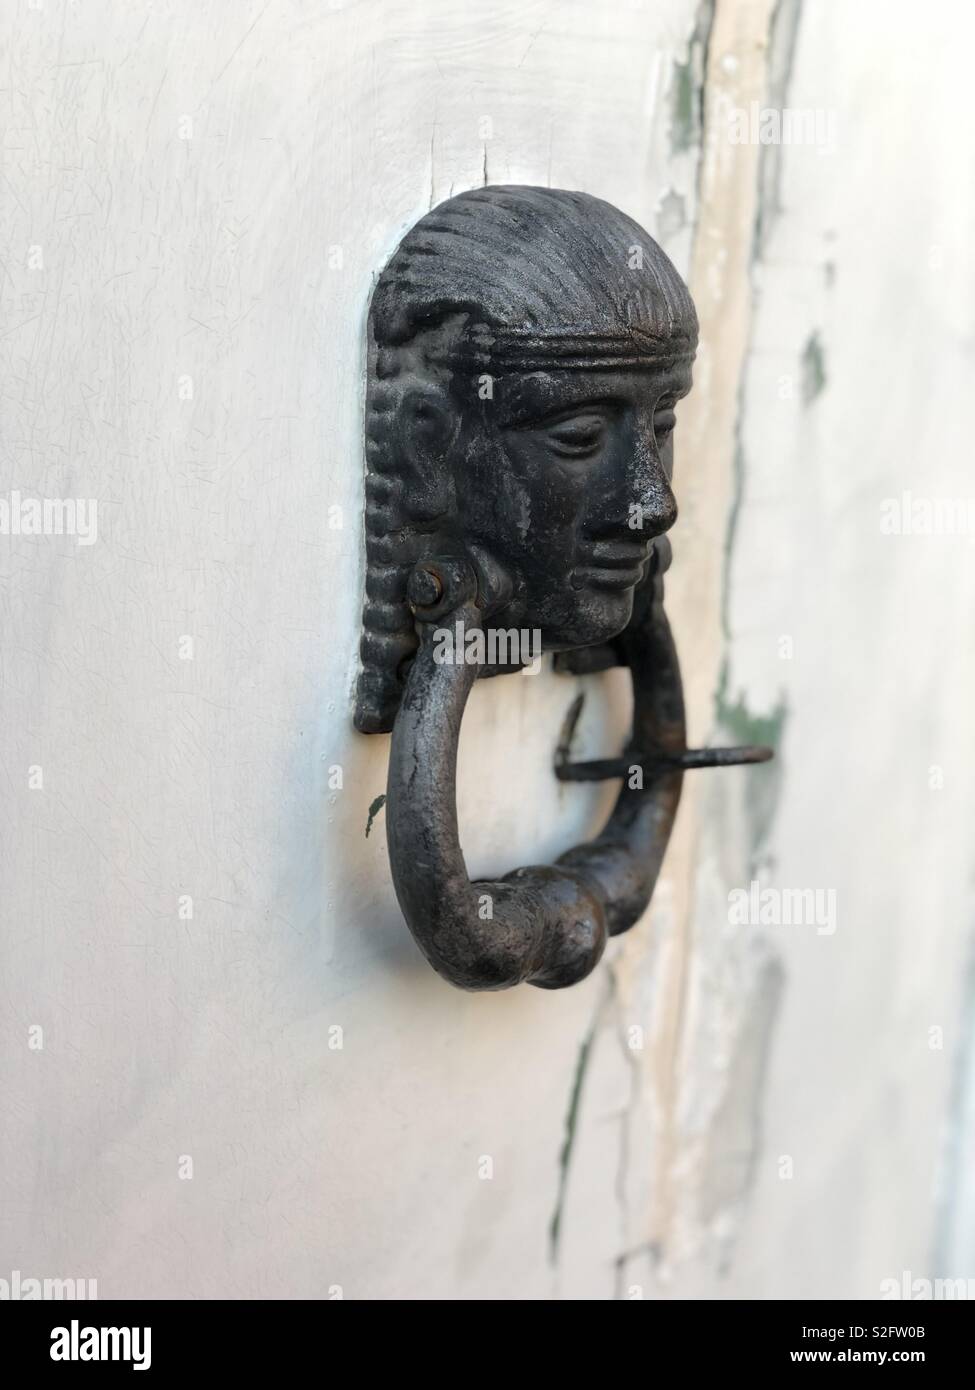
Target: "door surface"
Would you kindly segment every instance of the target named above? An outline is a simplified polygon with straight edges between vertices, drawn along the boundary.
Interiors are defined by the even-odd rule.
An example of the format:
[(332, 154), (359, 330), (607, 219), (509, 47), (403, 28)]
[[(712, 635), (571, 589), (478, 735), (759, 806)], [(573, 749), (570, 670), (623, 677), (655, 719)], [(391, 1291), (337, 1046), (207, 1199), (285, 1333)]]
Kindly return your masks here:
[[(970, 969), (973, 541), (936, 506), (971, 498), (973, 121), (965, 90), (975, 19), (962, 5), (916, 3), (747, 0), (499, 4), (181, 0), (159, 7), (49, 1), (5, 9), (1, 496), (96, 501), (94, 534), (0, 534), (3, 1038), (0, 1272), (97, 1280), (99, 1296), (444, 1298), (877, 1297), (889, 1279), (974, 1275)], [(773, 743), (771, 767), (691, 774), (652, 911), (577, 988), (466, 996), (433, 975), (406, 931), (391, 889), (382, 808), (389, 739), (355, 734), (351, 721), (363, 579), (363, 403), (366, 309), (375, 276), (408, 226), (449, 194), (490, 182), (582, 189), (615, 203), (655, 235), (690, 283), (702, 324), (695, 390), (679, 409), (674, 550), (667, 603), (685, 674), (691, 740)], [(613, 788), (559, 785), (551, 761), (569, 705), (586, 694), (574, 752), (592, 758), (617, 752), (629, 717), (624, 673), (563, 676), (541, 670), (476, 686), (464, 722), (458, 785), (462, 840), (474, 875), (550, 859), (597, 828)], [(805, 112), (787, 142), (762, 112)], [(801, 921), (784, 921), (789, 892), (814, 905)]]

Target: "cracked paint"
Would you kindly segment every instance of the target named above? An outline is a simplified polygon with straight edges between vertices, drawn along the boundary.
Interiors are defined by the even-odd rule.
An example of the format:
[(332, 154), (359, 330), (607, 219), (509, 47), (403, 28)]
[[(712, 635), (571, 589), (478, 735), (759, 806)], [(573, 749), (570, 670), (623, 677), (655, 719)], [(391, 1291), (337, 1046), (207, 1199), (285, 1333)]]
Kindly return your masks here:
[(566, 1113), (564, 1137), (559, 1156), (559, 1176), (556, 1202), (549, 1225), (549, 1258), (553, 1264), (557, 1261), (562, 1218), (567, 1188), (569, 1172), (578, 1123), (581, 1097), (586, 1073), (591, 1058), (592, 1048), (596, 1035), (599, 1016), (583, 1039), (578, 1052)]
[(726, 1269), (731, 1250), (731, 1218), (751, 1188), (761, 1144), (761, 1108), (774, 1028), (781, 1002), (785, 979), (784, 969), (776, 956), (770, 954), (755, 981), (742, 1009), (739, 1026), (729, 1062), (721, 1101), (710, 1123), (700, 1182), (701, 1217), (705, 1223), (717, 1222), (722, 1243), (722, 1264)]

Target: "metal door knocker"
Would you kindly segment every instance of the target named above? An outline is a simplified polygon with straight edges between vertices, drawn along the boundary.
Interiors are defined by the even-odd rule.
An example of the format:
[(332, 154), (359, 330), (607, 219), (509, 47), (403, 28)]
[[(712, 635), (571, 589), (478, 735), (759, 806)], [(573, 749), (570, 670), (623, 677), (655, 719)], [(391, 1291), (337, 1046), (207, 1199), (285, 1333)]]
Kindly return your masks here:
[[(362, 733), (392, 732), (386, 807), (389, 858), (397, 897), (411, 931), (432, 966), (455, 986), (497, 990), (523, 981), (552, 989), (572, 985), (593, 970), (609, 937), (629, 929), (647, 908), (674, 821), (685, 768), (765, 760), (769, 749), (687, 750), (679, 666), (663, 606), (663, 578), (671, 552), (664, 535), (677, 517), (672, 487), (674, 407), (690, 388), (698, 321), (687, 289), (665, 253), (638, 225), (614, 207), (585, 193), (502, 185), (460, 194), (432, 210), (407, 233), (378, 280), (370, 305), (366, 448), (366, 585), (355, 723)], [(470, 882), (459, 842), (455, 790), (457, 744), (465, 705), (475, 678), (519, 669), (536, 656), (539, 645), (566, 671), (593, 671), (618, 663), (630, 667), (634, 696), (633, 730), (623, 757), (574, 765), (564, 737), (556, 756), (556, 775), (564, 780), (625, 779), (604, 831), (548, 865), (518, 868), (498, 881)]]

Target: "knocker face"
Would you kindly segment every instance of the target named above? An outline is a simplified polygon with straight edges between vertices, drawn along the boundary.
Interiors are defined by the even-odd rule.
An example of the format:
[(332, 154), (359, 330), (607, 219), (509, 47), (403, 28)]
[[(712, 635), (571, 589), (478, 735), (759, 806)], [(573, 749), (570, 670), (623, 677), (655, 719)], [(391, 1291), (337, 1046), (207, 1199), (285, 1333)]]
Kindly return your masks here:
[(690, 388), (690, 363), (675, 362), (650, 370), (540, 372), (499, 379), (462, 444), (463, 466), (458, 472), (458, 512), (464, 532), (508, 571), (515, 595), (498, 622), (541, 631), (543, 649), (558, 650), (604, 642), (622, 631), (630, 620), (635, 587), (644, 579), (653, 540), (671, 527), (678, 511), (672, 489), (674, 405)]
[(630, 624), (636, 589), (648, 573), (652, 542), (673, 524), (677, 509), (672, 487), (674, 406), (689, 391), (698, 327), (688, 289), (661, 248), (617, 208), (579, 192), (515, 186), (472, 190), (436, 207), (407, 232), (377, 281), (369, 312), (369, 375), (366, 406), (366, 582), (356, 723), (365, 733), (391, 730), (419, 640), (410, 577), (433, 572), (423, 593), (438, 594), (438, 560), (474, 578), (478, 614), (494, 626), (540, 633), (542, 649), (561, 650), (604, 644)]

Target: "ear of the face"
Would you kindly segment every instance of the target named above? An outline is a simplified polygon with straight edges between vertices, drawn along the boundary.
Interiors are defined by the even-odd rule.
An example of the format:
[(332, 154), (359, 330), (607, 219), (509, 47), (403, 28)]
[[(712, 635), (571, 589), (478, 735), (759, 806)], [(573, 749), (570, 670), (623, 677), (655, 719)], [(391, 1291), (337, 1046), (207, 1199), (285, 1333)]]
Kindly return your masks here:
[(429, 521), (445, 514), (451, 505), (451, 485), (449, 455), (459, 429), (459, 420), (446, 392), (442, 388), (431, 386), (408, 390), (402, 398), (397, 411), (396, 432), (404, 473), (403, 504), (409, 516), (416, 521)]

